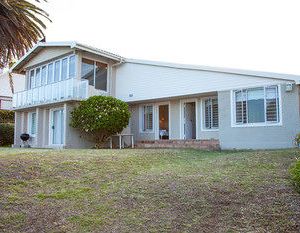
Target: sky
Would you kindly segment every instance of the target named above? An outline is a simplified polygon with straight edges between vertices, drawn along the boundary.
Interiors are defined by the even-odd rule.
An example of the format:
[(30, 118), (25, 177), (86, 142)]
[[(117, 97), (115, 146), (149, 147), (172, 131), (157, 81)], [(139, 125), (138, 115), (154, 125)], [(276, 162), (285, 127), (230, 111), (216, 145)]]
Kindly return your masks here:
[(52, 23), (47, 23), (47, 28), (45, 32), (47, 41), (70, 41), (74, 40), (130, 58), (222, 67), (256, 70), (283, 73), (300, 74), (300, 64), (299, 60), (300, 54), (300, 0), (180, 0), (154, 0), (148, 1), (140, 0), (49, 0), (47, 3), (43, 2), (39, 5), (49, 13)]

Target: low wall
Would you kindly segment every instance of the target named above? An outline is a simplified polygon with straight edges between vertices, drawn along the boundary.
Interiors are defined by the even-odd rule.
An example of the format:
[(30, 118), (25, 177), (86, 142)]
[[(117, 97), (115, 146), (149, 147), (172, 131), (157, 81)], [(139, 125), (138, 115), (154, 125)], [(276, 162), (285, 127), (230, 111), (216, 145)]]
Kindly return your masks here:
[(208, 150), (218, 150), (220, 149), (219, 140), (212, 139), (206, 140), (200, 140), (196, 139), (194, 140), (156, 140), (138, 141), (135, 146), (138, 148), (190, 148)]

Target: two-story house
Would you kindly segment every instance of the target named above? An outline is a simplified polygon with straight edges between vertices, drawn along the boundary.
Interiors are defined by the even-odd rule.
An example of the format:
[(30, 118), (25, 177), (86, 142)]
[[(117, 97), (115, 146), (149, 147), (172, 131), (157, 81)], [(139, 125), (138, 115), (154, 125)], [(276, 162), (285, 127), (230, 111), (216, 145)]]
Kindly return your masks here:
[(24, 91), (16, 93), (13, 98), (13, 104), (16, 115), (14, 144), (17, 148), (21, 145), (20, 134), (26, 132), (31, 135), (30, 144), (34, 147), (53, 147), (76, 148), (90, 147), (91, 143), (82, 136), (79, 131), (69, 126), (70, 113), (79, 101), (83, 100), (93, 95), (111, 95), (128, 103), (132, 114), (129, 125), (126, 130), (132, 133), (136, 142), (142, 142), (146, 145), (165, 146), (189, 146), (203, 148), (218, 144), (223, 149), (289, 148), (294, 146), (293, 140), (296, 134), (300, 132), (299, 97), (300, 76), (219, 68), (127, 59), (111, 53), (75, 42), (61, 42), (57, 43), (39, 43), (12, 67), (12, 72), (26, 75)]

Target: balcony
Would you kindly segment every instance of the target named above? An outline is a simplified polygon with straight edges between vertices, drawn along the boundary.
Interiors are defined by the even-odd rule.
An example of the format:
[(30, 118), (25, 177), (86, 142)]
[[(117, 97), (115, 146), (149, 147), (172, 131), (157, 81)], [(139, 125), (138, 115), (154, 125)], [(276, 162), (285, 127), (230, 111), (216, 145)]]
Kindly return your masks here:
[(68, 100), (83, 100), (88, 98), (88, 80), (69, 79), (42, 86), (36, 87), (35, 88), (16, 93), (13, 96), (13, 108), (23, 108), (32, 106), (48, 104)]

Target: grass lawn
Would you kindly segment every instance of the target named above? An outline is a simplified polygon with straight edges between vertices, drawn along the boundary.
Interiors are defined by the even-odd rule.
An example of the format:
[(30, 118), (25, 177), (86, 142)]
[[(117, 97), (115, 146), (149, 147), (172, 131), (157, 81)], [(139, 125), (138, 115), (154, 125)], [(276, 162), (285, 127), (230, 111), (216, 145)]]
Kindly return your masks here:
[(0, 152), (0, 232), (151, 232), (300, 232), (300, 196), (290, 183), (288, 167), (300, 157), (300, 150), (216, 152), (208, 152), (193, 150), (64, 150), (43, 150), (2, 148)]

